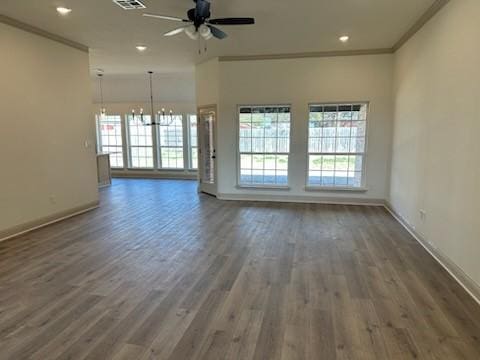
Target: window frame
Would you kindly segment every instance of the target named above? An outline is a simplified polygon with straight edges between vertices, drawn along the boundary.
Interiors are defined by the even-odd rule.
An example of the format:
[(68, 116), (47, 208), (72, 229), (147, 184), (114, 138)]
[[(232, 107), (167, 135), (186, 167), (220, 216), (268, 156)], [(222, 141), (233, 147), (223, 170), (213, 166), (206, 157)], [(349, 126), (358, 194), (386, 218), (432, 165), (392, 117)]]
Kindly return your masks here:
[[(199, 166), (198, 162), (199, 160), (198, 156), (199, 150), (198, 127), (198, 115), (194, 114), (186, 113), (186, 121), (187, 141), (187, 145), (186, 147), (188, 163), (186, 169), (186, 170), (191, 171), (198, 171)], [(196, 146), (192, 145), (191, 119), (191, 118), (192, 117), (196, 117)], [(197, 153), (197, 166), (195, 169), (193, 166), (193, 162), (192, 149), (196, 147)]]
[[(176, 114), (172, 114), (173, 117), (180, 117), (181, 129), (182, 146), (162, 146), (161, 143), (162, 138), (161, 135), (161, 130), (162, 126), (169, 126), (167, 125), (159, 125), (151, 126), (155, 128), (151, 134), (155, 133), (155, 144), (156, 148), (154, 150), (157, 154), (157, 160), (154, 169), (160, 172), (174, 172), (185, 171), (188, 169), (185, 167), (187, 160), (185, 157), (185, 125), (186, 127), (185, 119), (185, 115), (182, 113), (178, 113)], [(182, 155), (182, 164), (183, 164), (181, 168), (164, 167), (163, 165), (162, 148), (170, 148), (181, 149)], [(160, 115), (156, 114), (155, 117), (157, 123), (161, 123), (161, 116), (167, 117), (170, 115)]]
[[(308, 103), (307, 113), (306, 138), (306, 156), (305, 179), (305, 191), (341, 191), (364, 192), (368, 191), (367, 182), (368, 138), (369, 126), (370, 101), (350, 101), (328, 102), (323, 102), (312, 102)], [(344, 105), (366, 105), (365, 127), (364, 144), (364, 152), (362, 153), (323, 153), (312, 153), (309, 151), (310, 139), (310, 110), (312, 106), (341, 106)], [(310, 162), (310, 155), (329, 155), (333, 156), (338, 155), (344, 155), (342, 154), (351, 155), (362, 155), (363, 159), (361, 173), (362, 177), (360, 186), (356, 187), (347, 185), (342, 185), (340, 186), (309, 184)]]
[[(235, 140), (236, 148), (236, 187), (239, 189), (259, 189), (282, 190), (290, 190), (290, 160), (292, 152), (291, 150), (292, 140), (293, 119), (292, 104), (277, 104), (238, 104), (236, 110), (236, 142)], [(266, 108), (271, 107), (288, 107), (290, 110), (289, 138), (289, 149), (288, 153), (273, 153), (277, 155), (285, 155), (288, 157), (287, 176), (287, 182), (285, 185), (271, 184), (241, 184), (241, 161), (240, 140), (240, 108), (249, 107), (253, 108), (257, 107), (261, 108), (262, 107)], [(251, 152), (250, 154), (266, 154), (264, 153), (255, 153)]]
[[(131, 145), (130, 122), (130, 117), (134, 115), (130, 114), (125, 114), (125, 120), (124, 118), (125, 123), (126, 133), (126, 144), (127, 156), (128, 160), (127, 163), (127, 167), (126, 167), (128, 171), (154, 171), (158, 169), (156, 162), (156, 154), (155, 131), (151, 125), (151, 133), (152, 145)], [(131, 151), (132, 147), (141, 148), (152, 148), (152, 167), (132, 167), (133, 160)], [(151, 118), (150, 114), (144, 114), (144, 116)], [(134, 118), (138, 118), (141, 116), (136, 114)]]
[(102, 118), (102, 114), (95, 114), (96, 120), (96, 129), (97, 151), (99, 153), (103, 153), (103, 147), (112, 147), (121, 148), (121, 152), (120, 152), (122, 160), (123, 166), (109, 166), (113, 170), (121, 170), (126, 168), (125, 157), (125, 148), (124, 135), (123, 118), (121, 115), (115, 114), (105, 115), (105, 117), (118, 117), (120, 120), (119, 124), (120, 126), (120, 131), (121, 145), (104, 145), (102, 141), (102, 133), (101, 129), (102, 123), (101, 124)]

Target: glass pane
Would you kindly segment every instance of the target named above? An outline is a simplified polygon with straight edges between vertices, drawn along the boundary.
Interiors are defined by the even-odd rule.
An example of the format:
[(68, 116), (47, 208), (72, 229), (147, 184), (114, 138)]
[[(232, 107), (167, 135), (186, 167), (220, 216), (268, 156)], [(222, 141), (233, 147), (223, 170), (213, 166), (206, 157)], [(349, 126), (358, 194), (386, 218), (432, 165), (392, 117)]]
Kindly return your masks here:
[(320, 186), (321, 184), (321, 171), (317, 171), (311, 170), (309, 172), (308, 179), (308, 183), (309, 185)]
[(349, 156), (336, 156), (335, 159), (335, 170), (338, 171), (348, 171), (349, 165)]
[(264, 161), (265, 155), (253, 155), (252, 158), (252, 168), (255, 169), (264, 169)]
[(252, 139), (250, 138), (240, 138), (239, 141), (240, 148), (240, 152), (251, 152), (252, 150)]
[(345, 171), (336, 171), (335, 174), (334, 182), (336, 186), (346, 186), (348, 185), (348, 181), (347, 172)]
[(198, 169), (198, 150), (196, 147), (192, 147), (191, 150), (191, 169)]
[(264, 160), (264, 165), (265, 169), (271, 170), (275, 170), (276, 168), (276, 157), (277, 156), (273, 155), (268, 154), (270, 155), (265, 155)]
[(349, 152), (350, 146), (350, 138), (348, 137), (343, 137), (341, 138), (337, 138), (336, 141), (336, 151), (334, 152), (341, 153)]
[(183, 155), (183, 148), (177, 148), (162, 148), (161, 150), (162, 168), (168, 168), (181, 169), (185, 166), (183, 166), (184, 162)]
[(110, 154), (110, 163), (112, 168), (123, 168), (123, 147), (121, 119), (121, 116), (117, 115), (107, 115), (105, 116), (97, 116), (98, 128), (99, 132), (98, 136), (99, 142), (99, 151)]
[(240, 172), (240, 182), (243, 184), (252, 184), (252, 170), (250, 169), (241, 169)]
[(331, 155), (333, 156), (327, 155), (329, 156), (322, 156), (322, 170), (324, 171), (326, 170), (328, 171), (332, 170), (331, 171), (335, 170), (335, 156)]
[(309, 170), (314, 171), (312, 170), (320, 171), (322, 168), (322, 156), (320, 155), (310, 155), (309, 158)]
[(364, 137), (366, 134), (366, 121), (353, 121), (352, 124), (352, 129), (351, 136), (354, 137)]
[(263, 153), (265, 148), (265, 138), (261, 137), (256, 137), (252, 138), (252, 152), (257, 153)]
[(278, 155), (276, 158), (276, 168), (279, 170), (288, 170), (288, 155)]
[(214, 158), (215, 154), (214, 143), (214, 129), (215, 113), (213, 112), (202, 113), (201, 124), (203, 128), (203, 142), (205, 150), (201, 160), (203, 165), (203, 173), (202, 180), (204, 183), (208, 183), (212, 184), (215, 183), (215, 163)]
[(318, 137), (310, 137), (309, 140), (309, 147), (308, 151), (311, 152), (321, 152), (321, 139)]
[(288, 183), (288, 174), (287, 170), (280, 170), (276, 172), (276, 184), (281, 185), (287, 185)]
[(271, 185), (288, 183), (287, 170), (288, 172), (288, 155), (279, 155), (283, 153), (288, 154), (289, 150), (290, 124), (290, 108), (286, 106), (281, 107), (277, 106), (267, 106), (263, 107), (241, 107), (239, 117), (240, 118), (239, 129), (240, 171), (240, 183), (251, 184)]
[(240, 163), (241, 169), (252, 169), (252, 155), (246, 155), (242, 154), (240, 157)]
[[(157, 115), (156, 122), (160, 124), (157, 128), (158, 140), (160, 148), (161, 168), (178, 169), (184, 169), (183, 148), (183, 120), (182, 115)], [(196, 135), (196, 117), (194, 122), (195, 126), (194, 134)], [(194, 140), (196, 144), (196, 137), (195, 135)]]
[[(308, 184), (315, 184), (321, 186), (361, 186), (363, 169), (363, 154), (365, 150), (366, 121), (368, 104), (331, 104), (327, 105), (310, 105), (308, 149), (310, 153), (319, 153), (309, 155), (309, 167)], [(347, 155), (351, 153), (357, 155)]]
[(365, 138), (363, 137), (356, 137), (351, 139), (350, 150), (350, 152), (361, 153), (365, 152)]
[(145, 126), (144, 123), (150, 123), (150, 115), (144, 115), (143, 118), (144, 122), (141, 121), (141, 117), (137, 115), (135, 116), (129, 115), (127, 118), (130, 152), (129, 150), (130, 158), (130, 166), (133, 168), (153, 168), (153, 159), (152, 136), (152, 126)]

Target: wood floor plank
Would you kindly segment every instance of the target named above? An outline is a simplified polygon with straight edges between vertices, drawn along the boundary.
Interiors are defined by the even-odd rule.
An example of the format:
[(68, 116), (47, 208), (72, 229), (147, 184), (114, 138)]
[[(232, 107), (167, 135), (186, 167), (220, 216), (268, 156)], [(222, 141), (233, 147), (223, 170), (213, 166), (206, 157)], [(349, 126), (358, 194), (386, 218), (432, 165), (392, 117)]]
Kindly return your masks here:
[(51, 360), (55, 359), (124, 360), (210, 360), (373, 359), (386, 360), (395, 359), (480, 360), (480, 308), (387, 211), (381, 207), (335, 205), (223, 201), (196, 192), (196, 182), (179, 180), (114, 180), (113, 186), (101, 190), (101, 208), (0, 243), (0, 360)]

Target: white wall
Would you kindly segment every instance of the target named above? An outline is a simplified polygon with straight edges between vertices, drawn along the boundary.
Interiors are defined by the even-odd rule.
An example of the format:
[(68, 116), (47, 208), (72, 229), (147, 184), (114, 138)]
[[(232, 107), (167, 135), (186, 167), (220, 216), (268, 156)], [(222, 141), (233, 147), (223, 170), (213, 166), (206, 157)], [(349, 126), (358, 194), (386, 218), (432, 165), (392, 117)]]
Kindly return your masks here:
[(213, 59), (208, 61), (201, 64), (197, 65), (196, 70), (196, 103), (198, 107), (202, 106), (215, 105), (213, 104), (219, 105), (219, 99), (220, 95), (219, 90), (220, 83), (219, 82), (219, 62), (217, 57)]
[[(376, 200), (387, 197), (391, 140), (392, 106), (391, 98), (392, 82), (392, 55), (373, 55), (365, 56), (249, 61), (219, 62), (219, 110), (217, 155), (219, 176), (219, 194), (300, 197), (365, 199)], [(306, 139), (308, 127), (308, 104), (315, 102), (348, 102), (369, 101), (368, 135), (366, 184), (368, 192), (355, 192), (323, 191), (319, 192), (305, 191), (305, 180), (307, 164), (307, 152)], [(237, 165), (236, 130), (238, 119), (237, 106), (247, 104), (291, 104), (292, 118), (291, 153), (289, 164), (290, 190), (254, 190), (237, 188)], [(213, 79), (214, 62), (207, 67), (208, 72), (202, 67), (197, 68), (197, 79)], [(202, 85), (197, 84), (197, 93), (201, 94), (203, 90)], [(216, 99), (212, 98), (202, 103), (210, 103)]]
[[(480, 5), (479, 0), (460, 0), (449, 2), (430, 22), (396, 53), (394, 70), (395, 74), (394, 88), (395, 110), (390, 201), (393, 208), (426, 240), (442, 254), (457, 265), (478, 284), (480, 284), (480, 222), (478, 218), (480, 213), (480, 66), (480, 27), (479, 23)], [(419, 210), (425, 210), (426, 218), (422, 221)]]
[[(104, 102), (109, 103), (130, 103), (134, 102), (138, 103), (145, 102), (149, 102), (150, 96), (149, 78), (147, 73), (143, 74), (132, 74), (128, 75), (110, 74), (108, 72), (103, 75), (103, 88)], [(171, 74), (153, 74), (152, 79), (153, 85), (154, 101), (159, 102), (195, 104), (195, 73), (173, 73)], [(91, 77), (91, 85), (93, 94), (94, 102), (100, 102), (101, 97), (98, 77), (96, 75)]]
[[(0, 23), (0, 77), (2, 85), (0, 89), (0, 162), (2, 169), (0, 179), (0, 232), (98, 201), (94, 139), (95, 133), (91, 109), (91, 88), (87, 53)], [(85, 141), (92, 145), (86, 149)]]

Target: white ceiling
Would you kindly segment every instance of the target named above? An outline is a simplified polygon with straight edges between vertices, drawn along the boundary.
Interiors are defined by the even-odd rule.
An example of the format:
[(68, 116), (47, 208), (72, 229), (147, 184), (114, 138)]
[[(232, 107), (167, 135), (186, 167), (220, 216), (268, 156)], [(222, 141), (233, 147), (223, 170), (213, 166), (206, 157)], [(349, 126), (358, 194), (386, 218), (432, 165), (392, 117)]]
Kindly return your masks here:
[[(178, 23), (141, 17), (142, 10), (123, 10), (110, 0), (1, 0), (0, 12), (5, 15), (86, 45), (91, 48), (91, 69), (100, 68), (111, 74), (139, 74), (149, 70), (164, 73), (192, 72), (194, 64), (215, 56), (267, 54), (358, 49), (390, 48), (436, 0), (233, 0), (212, 0), (212, 17), (251, 16), (256, 18), (256, 24), (251, 26), (223, 26), (223, 30), (229, 34), (229, 38), (221, 41), (213, 39), (208, 42), (207, 54), (198, 55), (198, 43), (189, 39), (183, 34), (168, 39), (160, 35), (176, 27)], [(144, 0), (148, 12), (184, 17), (188, 8), (195, 6), (192, 0)], [(59, 16), (54, 9), (58, 6), (65, 6), (73, 9), (72, 13), (65, 17)], [(351, 40), (346, 44), (339, 43), (338, 37), (343, 34), (350, 34)], [(144, 44), (148, 46), (146, 53), (137, 53), (136, 44)]]

